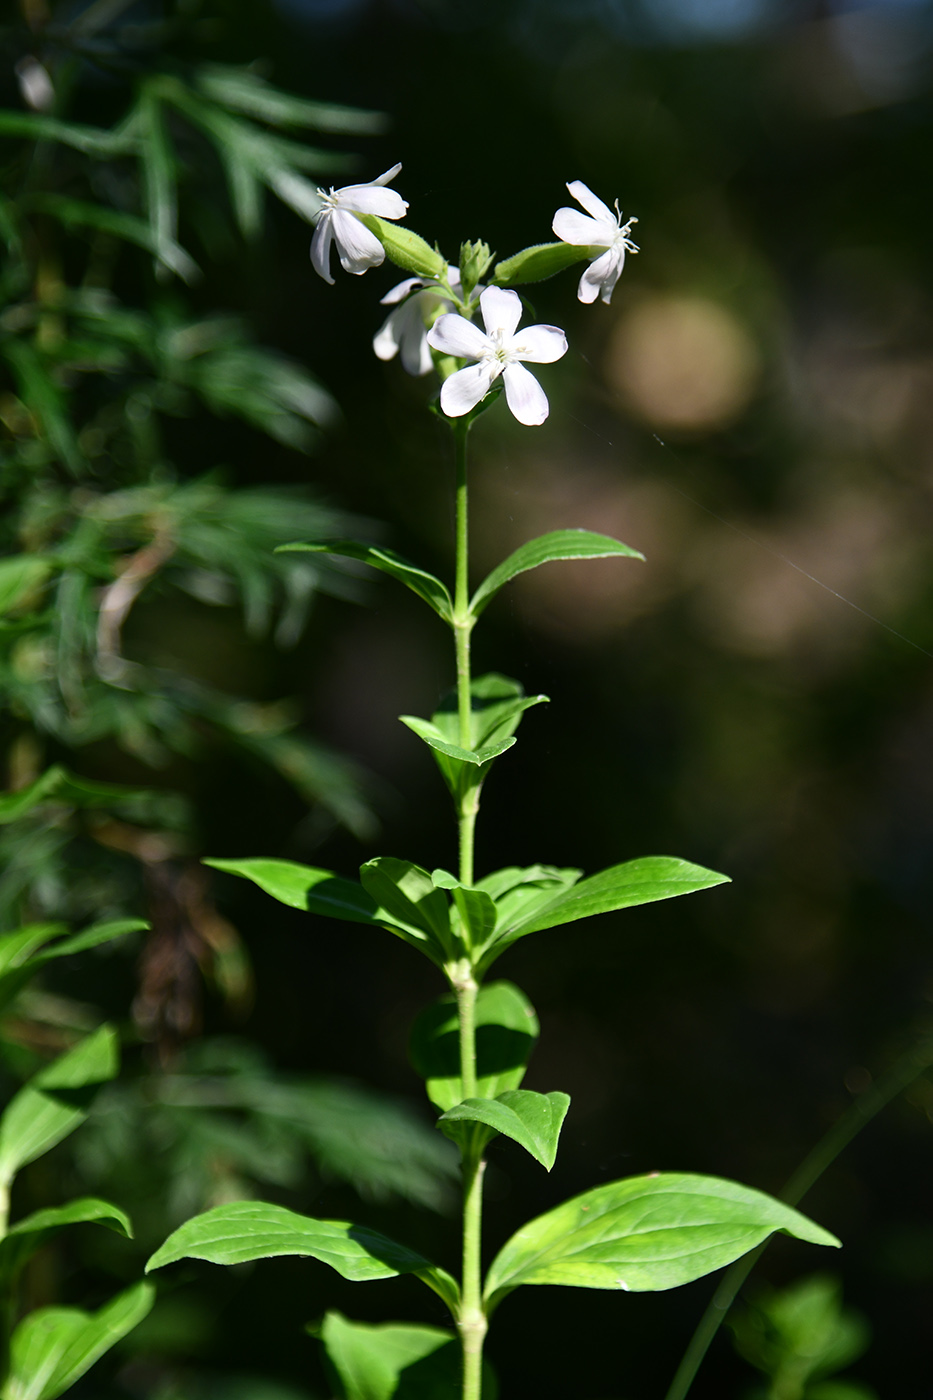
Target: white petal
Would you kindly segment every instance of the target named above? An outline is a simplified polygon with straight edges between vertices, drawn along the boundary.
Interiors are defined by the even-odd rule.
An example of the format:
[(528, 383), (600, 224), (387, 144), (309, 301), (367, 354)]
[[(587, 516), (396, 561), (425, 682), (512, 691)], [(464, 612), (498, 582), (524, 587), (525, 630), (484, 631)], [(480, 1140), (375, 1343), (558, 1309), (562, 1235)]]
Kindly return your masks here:
[(469, 366), (456, 372), (445, 380), (441, 388), (440, 401), (443, 412), (450, 417), (458, 417), (467, 413), (482, 399), (489, 388), (495, 375), (492, 366), (488, 364), (479, 364)]
[(608, 246), (613, 240), (618, 230), (614, 221), (610, 227), (568, 207), (563, 207), (556, 212), (552, 224), (552, 228), (557, 237), (575, 246)]
[(527, 426), (537, 426), (543, 423), (548, 415), (549, 407), (547, 398), (537, 379), (519, 363), (512, 363), (505, 367), (504, 376), (506, 400), (511, 411), (518, 421)]
[(320, 218), (315, 228), (311, 243), (310, 254), (315, 271), (329, 284), (334, 285), (334, 279), (330, 272), (330, 249), (333, 235), (331, 210), (327, 210)]
[(480, 295), (480, 307), (487, 333), (491, 336), (496, 330), (502, 330), (507, 337), (513, 335), (522, 315), (521, 298), (514, 291), (497, 288), (488, 288)]
[(614, 212), (601, 200), (581, 181), (568, 182), (566, 187), (570, 193), (592, 217), (601, 222), (607, 222), (617, 227), (617, 220)]
[(459, 358), (478, 359), (490, 349), (489, 339), (477, 327), (458, 314), (449, 313), (439, 317), (428, 333), (428, 342), (434, 349)]
[(598, 293), (606, 304), (610, 304), (612, 292), (620, 276), (624, 263), (625, 251), (623, 245), (617, 244), (590, 264), (583, 274), (578, 287), (578, 300), (587, 303), (594, 302)]
[(425, 284), (422, 278), (414, 277), (402, 281), (393, 288), (379, 300), (381, 305), (393, 305), (403, 300), (413, 291), (420, 288)]
[(566, 353), (568, 347), (565, 333), (559, 328), (547, 325), (536, 325), (518, 330), (511, 341), (505, 348), (512, 354), (523, 360), (538, 363), (548, 363), (556, 361)]
[(338, 192), (338, 208), (375, 215), (392, 220), (397, 220), (403, 218), (409, 206), (395, 191), (371, 185), (348, 186)]
[(397, 313), (393, 312), (384, 323), (373, 339), (373, 348), (375, 353), (380, 360), (389, 361), (398, 353), (400, 344), (396, 320)]
[(333, 211), (332, 218), (333, 229), (341, 264), (345, 271), (360, 275), (371, 267), (378, 266), (384, 261), (385, 253), (381, 242), (353, 214), (338, 208)]
[(393, 313), (400, 345), (402, 364), (407, 373), (416, 377), (427, 373), (432, 369), (433, 363), (426, 336), (424, 312), (435, 304), (435, 299), (431, 293), (415, 296)]
[(376, 178), (370, 183), (382, 186), (389, 184), (402, 169), (402, 164), (398, 163)]

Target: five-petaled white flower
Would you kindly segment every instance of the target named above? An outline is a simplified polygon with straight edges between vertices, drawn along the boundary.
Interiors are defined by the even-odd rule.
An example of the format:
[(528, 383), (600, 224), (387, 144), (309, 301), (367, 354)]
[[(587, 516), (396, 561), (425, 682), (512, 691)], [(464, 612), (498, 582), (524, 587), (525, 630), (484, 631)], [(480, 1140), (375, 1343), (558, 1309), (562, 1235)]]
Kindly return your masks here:
[(519, 362), (548, 363), (558, 360), (568, 349), (564, 331), (552, 326), (535, 325), (516, 332), (522, 312), (521, 300), (514, 291), (488, 287), (480, 296), (480, 307), (486, 329), (486, 334), (462, 316), (451, 314), (441, 315), (427, 334), (428, 344), (441, 353), (477, 362), (455, 372), (442, 383), (440, 399), (442, 409), (448, 417), (459, 417), (470, 411), (483, 397), (499, 375), (503, 375), (507, 404), (517, 420), (527, 426), (541, 425), (548, 415), (549, 407), (547, 398), (534, 376)]
[(325, 203), (318, 216), (311, 246), (311, 258), (316, 272), (327, 282), (333, 284), (334, 279), (330, 274), (330, 249), (332, 240), (336, 241), (340, 262), (345, 271), (359, 275), (384, 261), (385, 251), (379, 239), (357, 218), (357, 214), (368, 214), (391, 220), (403, 219), (409, 205), (393, 190), (383, 188), (401, 171), (401, 164), (397, 164), (373, 181), (326, 192), (319, 188), (317, 192)]
[[(374, 351), (381, 360), (388, 361), (400, 352), (402, 364), (407, 373), (414, 376), (424, 375), (434, 367), (427, 339), (427, 323), (438, 312), (452, 307), (453, 303), (446, 297), (433, 279), (413, 277), (401, 282), (383, 297), (380, 304), (395, 307), (373, 340)], [(450, 289), (459, 295), (461, 288), (459, 269), (448, 264), (447, 274)]]
[(632, 217), (623, 226), (622, 215), (616, 200), (614, 213), (581, 180), (567, 183), (567, 189), (588, 213), (584, 214), (569, 207), (562, 207), (556, 212), (552, 224), (553, 232), (562, 240), (574, 245), (603, 247), (608, 250), (594, 259), (583, 273), (578, 286), (578, 299), (585, 303), (592, 303), (599, 294), (604, 303), (609, 304), (613, 290), (623, 269), (626, 252), (639, 252), (638, 247), (629, 236), (630, 229), (638, 220)]

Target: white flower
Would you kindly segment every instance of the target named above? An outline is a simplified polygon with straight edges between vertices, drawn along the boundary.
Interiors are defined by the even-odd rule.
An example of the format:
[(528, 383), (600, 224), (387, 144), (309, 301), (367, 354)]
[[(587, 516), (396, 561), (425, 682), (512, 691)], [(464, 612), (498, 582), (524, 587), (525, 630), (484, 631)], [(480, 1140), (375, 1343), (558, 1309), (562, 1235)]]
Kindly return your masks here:
[(586, 211), (586, 215), (566, 206), (556, 212), (552, 224), (553, 232), (562, 240), (574, 245), (606, 247), (607, 251), (593, 260), (582, 275), (578, 288), (578, 299), (585, 303), (593, 303), (598, 293), (604, 303), (609, 304), (613, 290), (623, 269), (626, 252), (639, 252), (638, 248), (629, 237), (629, 231), (638, 218), (630, 218), (623, 226), (622, 215), (616, 200), (614, 214), (581, 180), (567, 183), (567, 189)]
[(318, 215), (311, 245), (311, 258), (316, 272), (327, 282), (333, 284), (334, 279), (330, 274), (330, 242), (335, 239), (341, 266), (349, 273), (360, 274), (384, 261), (385, 251), (379, 239), (357, 218), (357, 214), (369, 214), (392, 220), (403, 218), (409, 206), (395, 191), (384, 188), (401, 170), (401, 164), (397, 164), (373, 181), (326, 192), (319, 188), (317, 192), (325, 206)]
[(428, 345), (445, 354), (477, 362), (454, 373), (442, 384), (440, 400), (443, 411), (448, 417), (459, 417), (469, 412), (483, 397), (499, 375), (503, 375), (507, 404), (517, 420), (527, 426), (541, 425), (549, 414), (548, 399), (537, 381), (519, 362), (548, 363), (558, 360), (568, 349), (564, 331), (552, 326), (535, 325), (516, 333), (522, 311), (521, 300), (514, 291), (488, 287), (480, 296), (480, 307), (486, 329), (485, 334), (464, 318), (455, 314), (441, 315), (427, 334)]
[[(401, 282), (381, 299), (381, 305), (393, 305), (397, 308), (392, 311), (373, 340), (374, 351), (381, 360), (388, 361), (400, 352), (403, 366), (407, 373), (416, 376), (424, 375), (432, 369), (433, 363), (427, 340), (427, 324), (439, 311), (451, 308), (453, 303), (443, 295), (434, 280), (414, 277)], [(459, 270), (448, 263), (447, 272), (449, 287), (459, 295), (461, 288)]]

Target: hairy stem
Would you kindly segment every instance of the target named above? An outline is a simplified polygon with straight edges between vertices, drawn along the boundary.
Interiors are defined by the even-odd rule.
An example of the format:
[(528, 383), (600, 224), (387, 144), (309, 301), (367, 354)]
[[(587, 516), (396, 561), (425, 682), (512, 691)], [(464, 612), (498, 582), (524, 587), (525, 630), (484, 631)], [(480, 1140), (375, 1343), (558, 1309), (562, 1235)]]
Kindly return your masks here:
[[(853, 1101), (849, 1108), (811, 1151), (792, 1175), (778, 1197), (790, 1206), (795, 1206), (861, 1130), (886, 1106), (933, 1064), (933, 1038), (924, 1040), (896, 1061), (890, 1070)], [(664, 1400), (685, 1400), (706, 1353), (740, 1289), (770, 1241), (770, 1237), (747, 1255), (733, 1263), (723, 1276), (692, 1337)]]

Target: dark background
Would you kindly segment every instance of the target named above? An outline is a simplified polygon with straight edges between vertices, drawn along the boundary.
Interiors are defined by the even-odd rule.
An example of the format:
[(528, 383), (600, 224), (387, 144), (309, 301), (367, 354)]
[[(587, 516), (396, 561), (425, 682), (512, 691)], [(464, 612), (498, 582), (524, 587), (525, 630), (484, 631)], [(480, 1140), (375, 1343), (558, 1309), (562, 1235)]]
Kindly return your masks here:
[[(487, 1233), (491, 1251), (527, 1217), (588, 1186), (651, 1169), (706, 1171), (774, 1192), (858, 1093), (930, 1029), (929, 934), (933, 714), (930, 529), (933, 362), (929, 195), (931, 10), (924, 3), (791, 4), (688, 0), (634, 3), (282, 0), (282, 4), (217, 4), (194, 57), (254, 62), (281, 88), (389, 113), (387, 135), (353, 142), (363, 180), (399, 161), (409, 225), (455, 260), (461, 239), (483, 237), (502, 256), (550, 237), (550, 219), (575, 178), (638, 217), (638, 243), (609, 307), (577, 303), (574, 271), (529, 290), (536, 319), (567, 328), (569, 356), (540, 373), (552, 406), (544, 428), (520, 429), (499, 403), (473, 433), (475, 577), (533, 534), (564, 525), (603, 530), (644, 551), (648, 560), (553, 565), (519, 579), (493, 604), (475, 638), (475, 670), (503, 670), (552, 702), (532, 711), (487, 785), (478, 833), (478, 869), (540, 861), (593, 870), (646, 853), (674, 854), (729, 873), (734, 883), (708, 893), (542, 933), (519, 944), (496, 968), (528, 992), (543, 1024), (526, 1087), (573, 1095), (558, 1163), (549, 1177), (508, 1142), (492, 1148)], [(349, 873), (377, 852), (451, 868), (456, 856), (447, 799), (426, 750), (395, 717), (430, 713), (453, 677), (444, 630), (412, 595), (379, 578), (361, 606), (323, 598), (296, 652), (215, 646), (215, 613), (138, 605), (135, 645), (168, 652), (216, 684), (300, 697), (310, 729), (373, 770), (384, 834), (370, 847), (341, 834), (313, 842), (299, 804), (268, 784), (249, 792), (219, 763), (198, 775), (206, 854), (285, 856)], [(446, 430), (424, 410), (432, 389), (371, 354), (391, 267), (326, 286), (310, 269), (307, 227), (278, 207), (248, 270), (219, 258), (198, 294), (204, 310), (235, 301), (255, 318), (260, 338), (297, 356), (335, 392), (346, 421), (310, 463), (238, 428), (177, 424), (172, 454), (191, 474), (222, 461), (238, 484), (309, 481), (330, 501), (384, 522), (384, 540), (429, 567), (450, 573), (452, 468)], [(758, 1270), (775, 1285), (829, 1267), (873, 1325), (874, 1343), (855, 1373), (886, 1396), (917, 1400), (929, 1394), (928, 1321), (933, 1298), (933, 1232), (929, 1190), (933, 1086), (924, 1078), (867, 1128), (802, 1204), (845, 1242), (839, 1256), (779, 1240)], [(434, 972), (386, 934), (307, 921), (239, 883), (217, 881), (217, 898), (247, 939), (257, 971), (258, 1005), (245, 1028), (285, 1068), (347, 1073), (381, 1089), (419, 1095), (405, 1051), (409, 1021), (441, 988)], [(669, 1295), (625, 1297), (581, 1290), (523, 1289), (504, 1304), (488, 1344), (504, 1396), (628, 1400), (662, 1396), (713, 1284), (707, 1280)], [(299, 1261), (278, 1261), (243, 1277), (200, 1269), (216, 1321), (202, 1358), (319, 1386), (301, 1324), (330, 1305), (358, 1318), (444, 1320), (409, 1280), (354, 1289)], [(452, 1264), (456, 1224), (409, 1216), (369, 1209), (367, 1219)], [(739, 1395), (750, 1374), (721, 1336), (695, 1386), (696, 1400)], [(359, 1214), (360, 1206), (335, 1186), (308, 1205), (319, 1215)]]

